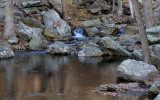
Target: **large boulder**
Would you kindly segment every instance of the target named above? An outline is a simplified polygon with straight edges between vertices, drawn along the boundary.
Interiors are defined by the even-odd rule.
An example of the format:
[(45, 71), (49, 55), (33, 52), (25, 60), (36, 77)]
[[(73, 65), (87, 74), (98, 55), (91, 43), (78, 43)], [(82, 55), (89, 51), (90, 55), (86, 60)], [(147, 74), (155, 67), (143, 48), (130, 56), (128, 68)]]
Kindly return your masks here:
[(103, 50), (108, 53), (108, 55), (125, 56), (130, 56), (130, 52), (129, 52), (123, 48), (120, 44), (111, 38), (109, 37), (103, 37), (99, 43), (98, 44), (102, 50)]
[(104, 54), (105, 53), (98, 48), (96, 47), (85, 47), (87, 48), (83, 48), (80, 52), (79, 50), (78, 56), (103, 56)]
[(95, 3), (91, 6), (90, 11), (90, 12), (94, 14), (100, 12), (102, 9), (100, 5), (98, 4), (100, 3), (94, 2)]
[(135, 81), (143, 81), (149, 79), (153, 76), (157, 74), (158, 72), (158, 71), (155, 66), (147, 64), (147, 63), (140, 61), (138, 61), (129, 59), (124, 61), (118, 66), (117, 71), (117, 75), (118, 77), (126, 80)]
[(71, 39), (71, 29), (69, 25), (64, 21), (62, 20), (57, 12), (53, 10), (50, 10), (46, 12), (43, 14), (43, 17), (45, 25), (44, 35), (49, 38), (51, 39), (60, 40), (67, 40)]
[(86, 28), (84, 29), (87, 35), (87, 36), (91, 37), (95, 36), (99, 34), (99, 30), (95, 27), (91, 28)]
[(40, 36), (42, 36), (43, 29), (39, 28), (32, 28), (22, 23), (18, 24), (16, 24), (16, 28), (18, 28), (16, 30), (19, 34), (20, 37), (23, 37), (21, 38), (27, 41), (30, 41), (33, 37)]
[(160, 92), (159, 95), (153, 100), (160, 100)]
[(29, 49), (32, 50), (41, 50), (47, 47), (48, 43), (48, 42), (45, 38), (40, 36), (35, 36), (37, 37), (33, 37), (29, 43)]
[(158, 26), (148, 29), (146, 29), (148, 39), (150, 43), (155, 43), (159, 42), (160, 44), (160, 26)]
[[(160, 61), (160, 44), (155, 45), (151, 46), (150, 47), (150, 51), (152, 64), (157, 65), (157, 61)], [(142, 49), (138, 50), (136, 50), (133, 52), (133, 56), (134, 55), (136, 59), (141, 60), (143, 59)]]
[(80, 24), (81, 27), (84, 28), (96, 27), (100, 27), (102, 25), (102, 21), (101, 23), (100, 19), (95, 19), (97, 20), (92, 20), (82, 21)]
[(47, 53), (52, 54), (59, 55), (63, 55), (74, 54), (76, 52), (75, 49), (72, 48), (66, 45), (65, 43), (61, 42), (56, 42), (53, 44), (49, 45), (47, 49)]
[(154, 84), (150, 87), (149, 92), (149, 93), (158, 94), (160, 93), (160, 79), (159, 79), (157, 80), (156, 80)]
[(14, 53), (11, 48), (10, 48), (6, 46), (0, 46), (0, 59), (8, 58), (16, 56), (14, 54)]
[(22, 3), (22, 7), (26, 8), (35, 7), (39, 7), (43, 5), (44, 4), (40, 1), (25, 1), (23, 2)]

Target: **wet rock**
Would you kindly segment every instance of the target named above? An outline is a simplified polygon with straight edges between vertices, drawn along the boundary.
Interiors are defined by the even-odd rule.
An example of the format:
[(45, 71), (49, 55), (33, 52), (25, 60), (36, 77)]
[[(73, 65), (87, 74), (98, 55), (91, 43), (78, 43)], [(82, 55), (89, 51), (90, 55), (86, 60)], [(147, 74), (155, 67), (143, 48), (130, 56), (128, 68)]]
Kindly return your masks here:
[(153, 100), (160, 100), (160, 93), (159, 95)]
[(45, 13), (43, 16), (44, 21), (45, 25), (44, 35), (47, 37), (51, 38), (49, 39), (60, 40), (67, 40), (71, 39), (71, 29), (69, 25), (64, 21), (62, 20), (57, 12), (53, 10), (50, 10), (46, 12)]
[(156, 80), (154, 84), (150, 87), (149, 92), (149, 93), (158, 94), (160, 93), (160, 79), (159, 79), (157, 80)]
[(43, 25), (40, 23), (34, 18), (23, 18), (22, 20), (24, 24), (30, 27), (41, 28), (43, 28)]
[(147, 29), (146, 30), (148, 39), (150, 43), (155, 43), (160, 42), (160, 26), (158, 26), (153, 28)]
[(22, 39), (26, 41), (30, 41), (32, 37), (33, 38), (35, 36), (41, 36), (43, 31), (43, 29), (39, 28), (32, 28), (28, 26), (24, 25), (26, 24), (21, 23), (20, 24), (16, 24), (16, 28), (18, 29), (16, 29), (20, 36), (21, 38), (22, 36)]
[[(160, 59), (160, 44), (155, 45), (151, 46), (150, 45), (150, 50), (152, 63), (153, 65), (157, 65), (157, 61), (159, 61)], [(142, 60), (143, 56), (142, 53), (142, 49), (138, 50), (136, 50), (133, 52), (133, 56), (134, 55), (136, 59), (141, 60)]]
[(99, 30), (95, 27), (91, 28), (86, 28), (84, 29), (87, 35), (87, 36), (92, 37), (93, 37), (99, 34)]
[(41, 50), (45, 48), (47, 48), (48, 42), (44, 37), (40, 36), (35, 36), (37, 37), (33, 37), (29, 43), (29, 49), (32, 50)]
[(51, 54), (60, 55), (74, 54), (76, 51), (72, 48), (66, 45), (65, 43), (61, 42), (56, 42), (53, 44), (48, 46), (47, 51), (47, 53)]
[(158, 73), (158, 71), (155, 66), (147, 64), (147, 63), (140, 61), (138, 61), (129, 59), (124, 61), (118, 66), (117, 71), (117, 76), (123, 79), (133, 81), (142, 81), (150, 79), (150, 78)]
[(111, 55), (124, 56), (128, 56), (131, 54), (126, 50), (117, 42), (111, 38), (109, 37), (103, 37), (99, 43), (97, 44), (101, 47), (100, 48), (106, 52), (107, 52), (107, 54)]
[(15, 37), (10, 38), (8, 41), (8, 43), (13, 44), (17, 44), (18, 42), (18, 38), (14, 36)]
[(102, 10), (100, 5), (98, 4), (100, 3), (94, 2), (95, 3), (91, 6), (90, 11), (90, 12), (94, 14), (100, 12)]
[(7, 58), (14, 57), (14, 53), (11, 48), (10, 48), (6, 46), (0, 46), (0, 59), (1, 59)]
[(102, 25), (102, 22), (98, 19), (96, 20), (92, 20), (82, 21), (80, 24), (81, 27), (86, 28), (94, 27), (98, 27)]
[(79, 50), (78, 56), (103, 56), (104, 54), (105, 53), (98, 48), (96, 47), (87, 47), (85, 48), (80, 51)]
[(22, 7), (26, 8), (35, 7), (39, 7), (43, 5), (41, 1), (26, 1), (22, 2)]
[(103, 59), (102, 57), (91, 57), (83, 56), (79, 56), (78, 59), (80, 62), (87, 64), (96, 64), (100, 63)]

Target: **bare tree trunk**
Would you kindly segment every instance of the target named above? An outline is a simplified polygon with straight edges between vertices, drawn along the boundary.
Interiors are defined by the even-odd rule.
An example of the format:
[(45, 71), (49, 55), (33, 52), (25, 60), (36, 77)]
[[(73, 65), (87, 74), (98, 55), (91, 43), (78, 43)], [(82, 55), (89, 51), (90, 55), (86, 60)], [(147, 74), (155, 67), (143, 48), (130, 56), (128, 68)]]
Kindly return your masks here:
[(113, 3), (112, 12), (116, 11), (115, 10), (115, 0), (113, 0)]
[(143, 0), (143, 9), (145, 21), (145, 24), (146, 28), (151, 28), (156, 26), (153, 13), (152, 4), (152, 0)]
[(5, 20), (4, 33), (3, 35), (5, 39), (8, 39), (14, 36), (15, 36), (14, 27), (14, 21), (13, 8), (13, 0), (6, 0), (5, 14)]
[(66, 0), (61, 0), (62, 6), (63, 18), (64, 21), (66, 21), (66, 23), (69, 23), (68, 18), (68, 8)]
[(121, 17), (123, 13), (122, 4), (122, 0), (118, 0), (118, 9), (117, 13), (118, 17)]
[(143, 61), (149, 64), (151, 64), (151, 59), (149, 46), (147, 36), (145, 29), (144, 23), (143, 20), (141, 11), (139, 2), (137, 1), (139, 0), (132, 0), (133, 5), (135, 12), (136, 20), (139, 28), (139, 32), (141, 39), (142, 47), (143, 57)]
[(131, 13), (131, 18), (134, 19), (135, 17), (133, 5), (131, 0), (129, 0), (130, 11)]

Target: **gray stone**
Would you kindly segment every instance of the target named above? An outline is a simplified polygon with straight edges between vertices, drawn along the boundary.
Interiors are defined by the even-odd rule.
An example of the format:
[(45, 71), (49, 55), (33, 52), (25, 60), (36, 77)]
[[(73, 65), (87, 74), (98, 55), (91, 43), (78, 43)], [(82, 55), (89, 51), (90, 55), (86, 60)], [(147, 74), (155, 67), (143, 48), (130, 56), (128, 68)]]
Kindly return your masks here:
[(67, 40), (71, 39), (71, 29), (69, 25), (64, 21), (62, 20), (57, 12), (53, 10), (50, 10), (46, 12), (45, 13), (43, 16), (44, 21), (45, 25), (44, 35), (47, 37), (48, 37), (54, 40)]
[(93, 37), (99, 34), (99, 30), (95, 27), (91, 28), (86, 28), (84, 29), (87, 34), (87, 36), (92, 37)]
[(45, 48), (47, 48), (48, 43), (47, 40), (46, 41), (44, 37), (36, 36), (37, 37), (33, 37), (29, 43), (29, 49), (32, 50), (41, 50)]
[(10, 38), (8, 41), (8, 43), (13, 44), (17, 44), (18, 42), (18, 38), (14, 36), (15, 37)]
[(157, 80), (156, 80), (154, 84), (150, 87), (149, 92), (155, 94), (159, 94), (160, 92), (160, 79), (159, 79)]
[(0, 46), (0, 59), (1, 59), (7, 58), (14, 57), (14, 53), (11, 48), (10, 48), (6, 46)]
[(150, 43), (155, 43), (160, 42), (160, 26), (158, 26), (148, 29), (146, 29), (148, 39)]
[(30, 27), (41, 28), (43, 28), (43, 25), (40, 23), (34, 18), (23, 18), (22, 20), (24, 24)]
[(39, 7), (43, 5), (44, 4), (40, 1), (25, 1), (23, 2), (22, 3), (22, 7), (26, 8), (35, 7)]
[(85, 48), (80, 51), (79, 50), (78, 56), (100, 56), (104, 55), (104, 52), (99, 49), (100, 48), (94, 47), (87, 47)]
[(38, 36), (42, 35), (43, 29), (39, 28), (32, 28), (28, 26), (24, 25), (26, 24), (21, 23), (20, 24), (16, 24), (17, 31), (22, 38), (27, 41), (30, 41), (32, 37), (33, 38), (34, 36)]
[(108, 53), (110, 55), (125, 56), (130, 56), (130, 52), (129, 52), (123, 48), (120, 44), (111, 38), (109, 37), (103, 37), (99, 43), (98, 43), (101, 49)]
[(159, 95), (153, 100), (160, 100), (160, 93)]
[(95, 3), (91, 6), (90, 11), (90, 12), (94, 14), (100, 12), (101, 10), (101, 6), (98, 4), (100, 3), (94, 2)]
[[(152, 64), (157, 65), (157, 61), (159, 61), (160, 59), (160, 44), (155, 45), (151, 46), (150, 47), (151, 58)], [(140, 50), (135, 50), (133, 53), (133, 55), (137, 58), (135, 59), (142, 60), (143, 56), (142, 53), (142, 49)]]
[(140, 61), (138, 61), (129, 59), (124, 61), (118, 66), (117, 71), (117, 76), (123, 79), (133, 81), (142, 81), (150, 79), (150, 78), (158, 73), (158, 71), (155, 66), (147, 64), (147, 63)]
[(0, 8), (4, 8), (5, 6), (5, 1), (3, 0), (4, 1), (0, 1)]
[(106, 24), (106, 25), (100, 28), (100, 36), (103, 37), (111, 35), (116, 36), (117, 35), (119, 30), (118, 29), (117, 27), (112, 24)]
[(56, 42), (53, 44), (48, 46), (47, 51), (47, 53), (51, 54), (55, 54), (56, 56), (56, 54), (63, 55), (70, 54), (74, 54), (76, 51), (72, 48), (66, 45), (65, 43), (61, 42)]
[(102, 24), (102, 22), (98, 19), (94, 20), (92, 20), (82, 21), (80, 24), (81, 27), (85, 28), (96, 27), (100, 27)]

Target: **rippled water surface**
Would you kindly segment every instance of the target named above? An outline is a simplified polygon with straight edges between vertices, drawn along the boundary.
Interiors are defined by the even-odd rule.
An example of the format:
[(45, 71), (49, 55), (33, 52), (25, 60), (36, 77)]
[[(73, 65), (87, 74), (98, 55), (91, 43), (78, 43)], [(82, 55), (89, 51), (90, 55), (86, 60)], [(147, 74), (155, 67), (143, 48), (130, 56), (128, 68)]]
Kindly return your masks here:
[(109, 96), (105, 96), (100, 94), (95, 94), (96, 87), (102, 84), (107, 84), (116, 83), (116, 69), (118, 65), (122, 62), (122, 58), (117, 57), (113, 59), (113, 58), (109, 57), (103, 58), (94, 58), (96, 57), (89, 58), (73, 56), (56, 56), (45, 54), (42, 52), (30, 52), (28, 53), (20, 53), (15, 56), (15, 58), (4, 60), (0, 60), (0, 100), (138, 100), (142, 100), (143, 96), (140, 97), (123, 95), (118, 97)]

